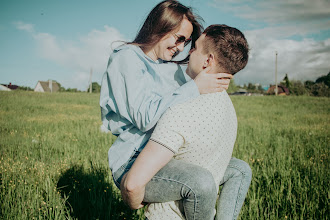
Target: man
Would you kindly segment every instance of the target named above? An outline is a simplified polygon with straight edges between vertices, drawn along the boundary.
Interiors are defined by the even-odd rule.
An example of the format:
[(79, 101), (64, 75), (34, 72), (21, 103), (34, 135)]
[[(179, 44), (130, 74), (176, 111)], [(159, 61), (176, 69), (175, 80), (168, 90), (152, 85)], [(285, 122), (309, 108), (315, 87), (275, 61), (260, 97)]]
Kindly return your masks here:
[[(224, 185), (218, 202), (216, 219), (237, 219), (240, 210), (244, 201), (251, 179), (251, 171), (248, 165), (242, 161), (231, 157), (236, 137), (237, 127), (237, 120), (235, 111), (228, 94), (224, 92), (202, 95), (191, 101), (174, 106), (167, 110), (158, 123), (148, 143), (134, 163), (131, 169), (124, 177), (121, 183), (121, 189), (124, 200), (133, 208), (139, 208), (142, 201), (148, 202), (148, 195), (144, 194), (146, 186), (151, 191), (161, 194), (161, 189), (155, 188), (151, 180), (172, 158), (185, 161), (205, 168), (212, 174), (216, 185)], [(237, 29), (223, 25), (212, 25), (206, 29), (196, 43), (195, 47), (190, 52), (190, 58), (186, 73), (193, 79), (204, 69), (208, 69), (209, 73), (225, 72), (235, 74), (246, 66), (248, 59), (248, 44), (243, 34)], [(184, 219), (184, 211), (179, 201), (162, 203), (151, 203), (145, 214), (149, 220), (158, 219)], [(210, 208), (215, 207), (216, 195), (213, 203), (209, 204)], [(152, 179), (157, 182), (157, 177)]]

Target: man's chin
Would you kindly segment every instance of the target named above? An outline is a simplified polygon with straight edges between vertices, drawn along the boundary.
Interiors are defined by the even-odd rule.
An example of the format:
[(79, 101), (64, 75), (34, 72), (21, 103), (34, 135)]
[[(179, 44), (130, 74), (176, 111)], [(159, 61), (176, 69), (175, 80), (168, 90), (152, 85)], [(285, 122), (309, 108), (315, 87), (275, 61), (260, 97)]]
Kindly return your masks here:
[(189, 70), (189, 66), (186, 70), (186, 74), (192, 79), (196, 78), (194, 76), (194, 74), (191, 74), (193, 73)]

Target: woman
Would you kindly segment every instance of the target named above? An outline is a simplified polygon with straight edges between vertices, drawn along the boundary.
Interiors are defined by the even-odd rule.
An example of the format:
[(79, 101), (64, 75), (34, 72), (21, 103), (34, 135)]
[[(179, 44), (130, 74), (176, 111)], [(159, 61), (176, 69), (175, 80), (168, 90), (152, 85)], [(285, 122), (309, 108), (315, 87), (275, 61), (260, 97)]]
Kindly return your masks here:
[[(150, 137), (152, 129), (166, 109), (171, 106), (195, 98), (201, 94), (221, 91), (228, 88), (230, 80), (221, 78), (231, 78), (231, 75), (223, 73), (213, 74), (201, 73), (193, 80), (187, 82), (180, 66), (169, 61), (191, 41), (192, 47), (201, 33), (201, 26), (190, 9), (175, 1), (162, 1), (150, 13), (134, 41), (115, 49), (109, 60), (108, 67), (102, 81), (100, 102), (103, 125), (118, 137), (111, 147), (108, 153), (109, 165), (112, 171), (114, 182), (119, 188), (123, 176), (130, 168)], [(181, 161), (172, 161), (161, 170), (164, 176), (159, 182), (163, 191), (155, 191), (151, 188), (146, 188), (145, 197), (147, 202), (161, 202), (177, 200), (183, 200), (186, 219), (211, 219), (216, 198), (216, 190), (212, 175), (206, 170), (200, 167), (185, 163)], [(169, 173), (172, 179), (168, 180)]]

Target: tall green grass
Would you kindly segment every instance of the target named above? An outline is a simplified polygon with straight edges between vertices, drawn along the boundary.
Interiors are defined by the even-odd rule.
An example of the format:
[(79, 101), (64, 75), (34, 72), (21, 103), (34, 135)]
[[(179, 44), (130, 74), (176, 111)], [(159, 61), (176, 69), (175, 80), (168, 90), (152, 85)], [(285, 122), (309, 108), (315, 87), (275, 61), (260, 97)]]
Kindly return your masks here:
[[(107, 151), (115, 139), (113, 135), (100, 132), (100, 111), (98, 105), (99, 94), (75, 93), (62, 93), (46, 94), (30, 92), (0, 92), (0, 219), (144, 219), (143, 210), (131, 211), (122, 201), (119, 192), (113, 184), (107, 161)], [(329, 149), (330, 99), (310, 97), (232, 97), (238, 117), (239, 126), (237, 139), (233, 155), (248, 162), (253, 170), (253, 180), (244, 206), (240, 215), (240, 219), (328, 219), (329, 205)]]
[(329, 165), (330, 99), (326, 98), (300, 97), (271, 97), (232, 97), (238, 117), (239, 126), (237, 139), (233, 155), (249, 162), (253, 172), (253, 180), (241, 215), (242, 219), (328, 219), (329, 209)]

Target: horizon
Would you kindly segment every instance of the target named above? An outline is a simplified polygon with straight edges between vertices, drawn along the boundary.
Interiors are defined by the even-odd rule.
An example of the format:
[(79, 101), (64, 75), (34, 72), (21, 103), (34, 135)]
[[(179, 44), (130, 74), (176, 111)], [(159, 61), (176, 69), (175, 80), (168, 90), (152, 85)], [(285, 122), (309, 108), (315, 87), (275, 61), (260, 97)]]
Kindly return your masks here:
[[(12, 84), (34, 88), (38, 81), (46, 81), (50, 79), (57, 81), (65, 88), (76, 88), (81, 91), (87, 90), (88, 86), (91, 67), (93, 71), (92, 81), (100, 84), (111, 50), (111, 43), (117, 40), (131, 41), (149, 12), (160, 0), (146, 1), (129, 1), (134, 7), (126, 7), (127, 2), (119, 2), (100, 0), (97, 4), (88, 1), (74, 2), (66, 2), (62, 0), (54, 2), (47, 2), (40, 0), (29, 2), (22, 0), (5, 0), (0, 3), (0, 42), (2, 50), (0, 52), (0, 84)], [(204, 27), (217, 23), (226, 24), (242, 31), (248, 40), (251, 50), (248, 65), (234, 77), (236, 85), (241, 85), (251, 83), (264, 85), (275, 84), (275, 53), (278, 52), (278, 83), (288, 74), (289, 80), (314, 81), (319, 77), (327, 74), (330, 70), (329, 62), (330, 58), (330, 2), (323, 0), (312, 2), (305, 0), (290, 2), (283, 0), (266, 2), (246, 0), (240, 1), (234, 0), (210, 0), (206, 2), (201, 0), (184, 0), (180, 2), (187, 6), (191, 6), (204, 20)]]

